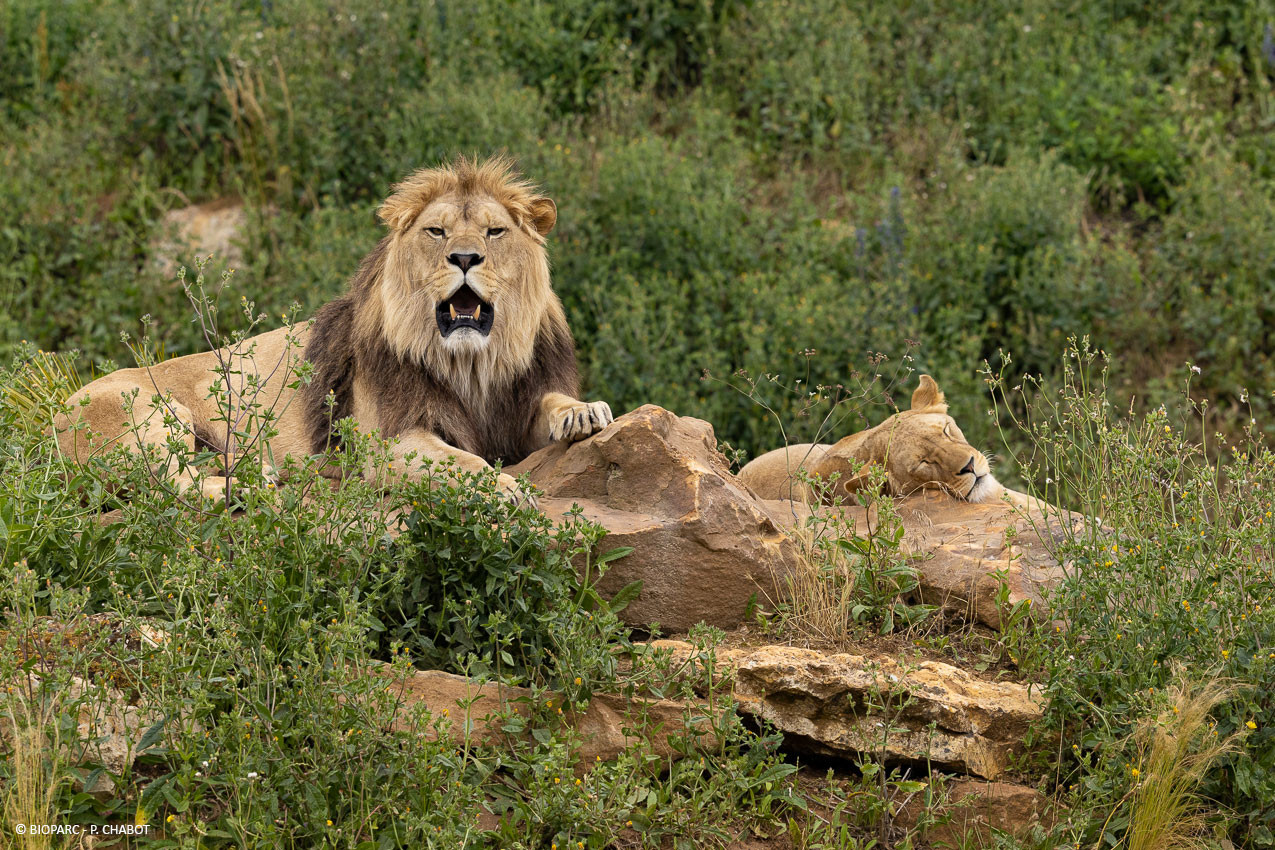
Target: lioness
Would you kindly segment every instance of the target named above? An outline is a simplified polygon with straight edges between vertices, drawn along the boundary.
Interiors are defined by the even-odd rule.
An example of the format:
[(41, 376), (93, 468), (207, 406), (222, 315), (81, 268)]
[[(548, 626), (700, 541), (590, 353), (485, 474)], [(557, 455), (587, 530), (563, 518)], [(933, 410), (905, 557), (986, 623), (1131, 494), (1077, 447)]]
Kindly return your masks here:
[(923, 489), (941, 489), (960, 499), (978, 503), (1006, 499), (1019, 506), (1040, 506), (1034, 498), (1003, 487), (991, 473), (987, 458), (967, 442), (959, 427), (949, 415), (945, 397), (932, 377), (923, 374), (911, 400), (911, 409), (897, 413), (875, 427), (846, 437), (834, 444), (798, 444), (765, 453), (744, 466), (737, 475), (759, 496), (766, 499), (796, 499), (808, 502), (813, 497), (798, 475), (799, 469), (826, 480), (837, 474), (837, 483), (823, 494), (825, 501), (855, 493), (869, 480), (868, 464), (884, 464), (886, 476), (884, 488), (889, 495), (907, 495)]
[[(511, 464), (552, 441), (581, 439), (613, 421), (607, 402), (579, 402), (574, 344), (559, 299), (552, 290), (544, 239), (556, 223), (556, 205), (514, 172), (511, 161), (502, 157), (479, 163), (461, 157), (448, 166), (420, 170), (396, 186), (377, 212), (389, 231), (362, 263), (344, 295), (322, 307), (310, 325), (291, 331), (297, 345), (289, 346), (287, 327), (264, 333), (221, 355), (231, 358), (231, 405), (240, 400), (249, 375), (261, 381), (255, 398), (269, 400), (278, 433), (268, 445), (271, 458), (321, 453), (333, 440), (333, 421), (352, 415), (361, 428), (395, 439), (393, 467), (399, 474), (419, 475), (419, 459), (454, 460), (459, 467), (473, 472), (499, 460)], [(72, 415), (54, 422), (62, 449), (78, 462), (121, 439), (135, 424), (141, 443), (163, 446), (166, 439), (165, 408), (177, 418), (180, 438), (191, 449), (198, 443), (231, 452), (212, 389), (220, 375), (216, 351), (164, 360), (148, 369), (123, 369), (91, 382), (70, 399)], [(166, 472), (181, 487), (196, 487), (211, 497), (225, 490), (225, 477), (193, 475), (170, 468)], [(313, 382), (294, 391), (293, 372), (302, 356), (313, 364)], [(513, 477), (501, 473), (499, 482), (515, 499), (522, 499)], [(123, 396), (137, 392), (131, 416)], [(157, 394), (170, 394), (171, 401), (152, 401)]]

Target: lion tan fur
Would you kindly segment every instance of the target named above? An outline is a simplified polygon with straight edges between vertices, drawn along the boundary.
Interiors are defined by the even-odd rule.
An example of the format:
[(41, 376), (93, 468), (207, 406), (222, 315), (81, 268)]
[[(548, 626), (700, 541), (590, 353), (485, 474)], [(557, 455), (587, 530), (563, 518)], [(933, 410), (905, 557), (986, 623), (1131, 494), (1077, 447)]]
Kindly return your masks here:
[[(844, 438), (834, 444), (797, 444), (763, 454), (740, 469), (739, 476), (761, 498), (809, 501), (821, 494), (826, 502), (858, 492), (870, 478), (870, 464), (885, 466), (885, 493), (900, 496), (926, 489), (938, 489), (970, 502), (986, 502), (1008, 497), (1014, 503), (1030, 498), (1001, 486), (991, 473), (988, 458), (970, 445), (948, 412), (944, 395), (930, 375), (922, 375), (908, 410), (894, 414), (879, 425)], [(803, 473), (834, 484), (815, 493), (802, 481)]]
[[(551, 286), (545, 238), (556, 222), (556, 207), (502, 157), (480, 162), (459, 158), (449, 165), (419, 171), (397, 185), (377, 212), (389, 232), (363, 261), (345, 295), (328, 304), (307, 325), (264, 332), (234, 348), (177, 357), (143, 369), (123, 369), (90, 383), (70, 399), (72, 413), (54, 422), (62, 449), (78, 462), (120, 441), (163, 446), (170, 430), (189, 447), (201, 443), (232, 452), (212, 389), (228, 362), (233, 384), (255, 375), (260, 387), (230, 386), (231, 406), (257, 401), (274, 411), (277, 432), (267, 449), (274, 460), (317, 453), (334, 442), (333, 421), (351, 415), (362, 428), (395, 440), (395, 469), (410, 476), (418, 471), (408, 457), (440, 461), (451, 458), (463, 469), (478, 470), (498, 461), (513, 463), (553, 440), (577, 440), (607, 426), (613, 417), (606, 402), (579, 402), (574, 348), (562, 306)], [(163, 472), (183, 486), (198, 485), (211, 495), (226, 485), (214, 477), (198, 482), (171, 466)], [(314, 366), (311, 385), (294, 390), (296, 368), (303, 357)], [(455, 299), (465, 291), (473, 294), (460, 316), (475, 320), (467, 326), (456, 325)], [(513, 478), (502, 474), (502, 484), (519, 498)], [(452, 324), (443, 332), (449, 304)], [(485, 310), (486, 333), (477, 323)], [(136, 397), (129, 414), (125, 396)]]

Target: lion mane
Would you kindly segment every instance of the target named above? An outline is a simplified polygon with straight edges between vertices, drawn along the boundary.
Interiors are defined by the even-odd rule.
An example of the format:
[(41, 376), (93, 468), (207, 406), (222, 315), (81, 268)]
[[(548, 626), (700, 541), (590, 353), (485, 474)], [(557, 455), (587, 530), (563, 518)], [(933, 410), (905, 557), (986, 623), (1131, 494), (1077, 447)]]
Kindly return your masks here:
[[(333, 440), (332, 423), (355, 412), (356, 387), (373, 401), (382, 434), (390, 438), (415, 426), (439, 435), (445, 442), (490, 461), (518, 462), (537, 448), (533, 432), (535, 404), (547, 390), (575, 397), (579, 391), (573, 340), (560, 302), (551, 287), (542, 220), (536, 220), (536, 193), (531, 183), (513, 176), (511, 160), (501, 157), (481, 163), (462, 157), (449, 166), (425, 170), (400, 183), (377, 212), (390, 231), (362, 263), (347, 292), (318, 312), (304, 356), (314, 365), (314, 378), (303, 397), (313, 453), (321, 451)], [(520, 262), (522, 277), (511, 290), (519, 305), (503, 310), (491, 335), (491, 343), (474, 357), (445, 351), (433, 326), (433, 312), (412, 308), (414, 271), (403, 252), (400, 236), (433, 200), (451, 195), (462, 204), (478, 195), (496, 199), (526, 231), (528, 245)]]

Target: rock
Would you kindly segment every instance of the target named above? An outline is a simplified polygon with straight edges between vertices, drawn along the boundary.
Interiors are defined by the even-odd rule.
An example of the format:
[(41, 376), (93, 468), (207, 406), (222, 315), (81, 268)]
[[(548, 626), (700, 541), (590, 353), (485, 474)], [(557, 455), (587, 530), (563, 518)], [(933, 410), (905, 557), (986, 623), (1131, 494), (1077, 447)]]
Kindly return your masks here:
[[(965, 846), (990, 846), (993, 841), (993, 830), (1007, 833), (1017, 838), (1027, 838), (1032, 827), (1038, 825), (1050, 828), (1056, 821), (1056, 808), (1050, 799), (1035, 789), (1013, 783), (955, 779), (947, 783), (945, 801), (935, 812), (947, 821), (923, 830), (922, 837), (932, 845)], [(918, 794), (896, 817), (896, 823), (905, 828), (915, 827), (924, 810), (924, 797)]]
[[(61, 748), (64, 764), (72, 766), (90, 765), (103, 767), (107, 773), (116, 776), (123, 774), (132, 764), (139, 752), (139, 744), (147, 732), (161, 719), (161, 715), (142, 706), (131, 704), (125, 694), (114, 688), (96, 685), (73, 675), (65, 682), (48, 682), (37, 673), (25, 673), (11, 683), (11, 693), (23, 695), (31, 700), (45, 703), (38, 710), (49, 716), (74, 716), (77, 722), (75, 740), (61, 739)], [(92, 795), (110, 794), (114, 785), (112, 777), (101, 773), (92, 785), (83, 789)], [(7, 747), (12, 746), (14, 729), (7, 711), (0, 721), (0, 735)], [(21, 718), (27, 699), (10, 697), (16, 703), (11, 709)]]
[[(940, 606), (947, 612), (998, 629), (1006, 613), (1021, 602), (1042, 615), (1046, 611), (1044, 591), (1062, 579), (1064, 572), (1048, 549), (1061, 539), (1062, 523), (1079, 519), (1065, 511), (1048, 514), (1017, 509), (1003, 502), (976, 504), (958, 500), (942, 493), (930, 491), (899, 499), (894, 504), (906, 531), (900, 546), (919, 572), (919, 601)], [(785, 501), (764, 501), (764, 506), (779, 525), (788, 530), (809, 515), (809, 507)], [(867, 528), (868, 511), (857, 505), (838, 508), (855, 529)], [(1003, 603), (1000, 598), (1002, 581), (1008, 591)]]
[(675, 746), (675, 740), (693, 735), (696, 739), (694, 746), (700, 748), (716, 747), (719, 739), (712, 730), (714, 717), (711, 707), (703, 703), (688, 705), (678, 701), (628, 698), (610, 694), (601, 694), (593, 697), (586, 711), (571, 720), (582, 740), (578, 760), (582, 767), (601, 761), (609, 761), (638, 742), (646, 743), (648, 757), (662, 765), (680, 759), (683, 753)]
[(152, 246), (151, 254), (163, 275), (169, 277), (176, 273), (180, 259), (192, 254), (201, 257), (212, 255), (222, 264), (232, 268), (243, 263), (243, 254), (239, 241), (248, 220), (243, 202), (234, 197), (227, 197), (170, 211), (163, 216), (164, 232), (172, 234), (159, 240)]
[[(764, 646), (716, 653), (723, 677), (730, 677), (740, 712), (765, 720), (783, 732), (789, 749), (851, 759), (883, 756), (888, 763), (927, 764), (936, 768), (993, 780), (1007, 768), (1011, 756), (1021, 751), (1029, 725), (1042, 716), (1043, 700), (1029, 694), (1024, 684), (985, 681), (949, 664), (931, 661), (901, 664), (892, 659), (780, 646)], [(701, 651), (681, 641), (656, 641), (651, 648), (671, 651), (675, 663), (684, 663)]]
[(610, 595), (637, 579), (643, 581), (643, 590), (624, 612), (626, 621), (637, 626), (657, 623), (668, 632), (682, 632), (701, 622), (728, 629), (745, 620), (751, 601), (773, 599), (780, 580), (799, 562), (797, 549), (746, 487), (735, 479), (717, 448), (711, 424), (677, 415), (649, 404), (621, 417), (600, 433), (574, 444), (552, 444), (505, 471), (526, 476), (547, 495), (539, 501), (541, 509), (556, 520), (577, 503), (585, 516), (609, 529), (600, 551), (632, 545), (634, 553), (613, 563), (599, 585), (600, 592)]
[[(582, 772), (596, 763), (609, 761), (638, 742), (646, 742), (650, 758), (664, 762), (682, 757), (673, 740), (693, 734), (705, 738), (704, 747), (716, 742), (710, 708), (704, 704), (688, 704), (670, 700), (627, 699), (613, 694), (595, 694), (585, 712), (567, 711), (562, 717), (579, 732), (578, 767)], [(384, 675), (391, 679), (390, 692), (399, 699), (406, 715), (417, 705), (426, 708), (434, 720), (442, 717), (450, 721), (423, 731), (432, 740), (440, 733), (458, 744), (468, 739), (471, 744), (495, 746), (507, 743), (509, 734), (501, 728), (511, 713), (528, 717), (533, 695), (530, 689), (489, 684), (477, 684), (465, 677), (440, 671), (424, 671), (402, 678), (387, 671)], [(405, 716), (394, 725), (400, 731), (416, 728), (414, 720)], [(558, 705), (562, 697), (551, 694), (544, 699)]]
[[(385, 677), (391, 681), (389, 691), (399, 700), (406, 716), (416, 706), (423, 706), (434, 719), (445, 718), (439, 729), (453, 741), (460, 743), (466, 740), (478, 745), (494, 745), (502, 742), (506, 736), (500, 727), (510, 713), (527, 716), (533, 692), (528, 689), (488, 683), (478, 684), (465, 677), (441, 671), (418, 671), (408, 676), (399, 676), (386, 670)], [(405, 716), (396, 719), (394, 729), (402, 731), (416, 727), (414, 719)], [(432, 740), (435, 736), (435, 729), (428, 729), (427, 734)]]

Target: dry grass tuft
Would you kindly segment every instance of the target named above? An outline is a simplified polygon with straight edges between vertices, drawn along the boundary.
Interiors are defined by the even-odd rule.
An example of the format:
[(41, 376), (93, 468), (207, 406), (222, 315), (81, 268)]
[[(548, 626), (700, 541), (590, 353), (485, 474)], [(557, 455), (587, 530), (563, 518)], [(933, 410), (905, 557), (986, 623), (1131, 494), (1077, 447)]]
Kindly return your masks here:
[(1209, 721), (1211, 710), (1234, 694), (1235, 686), (1226, 680), (1214, 679), (1192, 686), (1179, 670), (1176, 681), (1168, 690), (1168, 705), (1157, 717), (1146, 719), (1135, 734), (1139, 752), (1139, 777), (1130, 801), (1130, 819), (1125, 841), (1128, 850), (1166, 850), (1203, 847), (1202, 837), (1206, 827), (1205, 808), (1197, 790), (1203, 775), (1220, 757), (1233, 750), (1236, 737), (1220, 738)]
[(14, 850), (46, 850), (52, 846), (52, 837), (47, 835), (18, 834), (17, 824), (55, 824), (55, 804), (60, 784), (57, 756), (61, 749), (56, 736), (50, 741), (45, 728), (57, 728), (47, 723), (39, 711), (31, 709), (25, 699), (14, 699), (10, 709), (10, 715), (0, 720), (3, 730), (1, 734), (10, 746), (11, 781), (5, 785), (0, 830), (12, 839)]
[(845, 549), (834, 544), (826, 532), (814, 523), (800, 523), (791, 531), (790, 536), (797, 545), (800, 555), (800, 562), (797, 569), (779, 578), (789, 608), (784, 617), (784, 625), (805, 640), (841, 648), (850, 642), (856, 593), (857, 576), (852, 557)]

